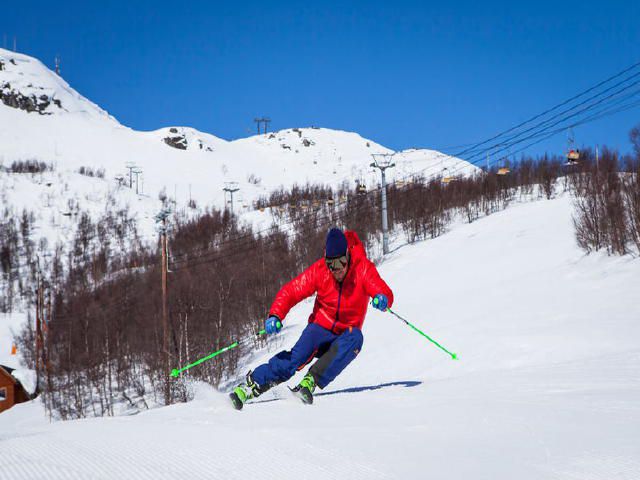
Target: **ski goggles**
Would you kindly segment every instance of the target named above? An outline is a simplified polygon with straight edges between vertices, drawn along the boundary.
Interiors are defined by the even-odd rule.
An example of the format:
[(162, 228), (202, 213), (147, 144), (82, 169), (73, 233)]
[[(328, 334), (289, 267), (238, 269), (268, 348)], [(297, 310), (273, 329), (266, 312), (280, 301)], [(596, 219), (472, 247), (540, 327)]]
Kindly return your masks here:
[(349, 259), (348, 254), (337, 257), (325, 258), (325, 262), (330, 271), (339, 271), (346, 267), (348, 263)]

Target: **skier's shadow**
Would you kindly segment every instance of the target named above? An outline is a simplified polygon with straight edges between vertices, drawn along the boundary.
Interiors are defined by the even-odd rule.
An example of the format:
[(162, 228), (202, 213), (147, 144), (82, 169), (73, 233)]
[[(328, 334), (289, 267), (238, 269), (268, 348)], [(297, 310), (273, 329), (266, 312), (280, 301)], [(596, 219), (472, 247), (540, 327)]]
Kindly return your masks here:
[[(420, 381), (397, 381), (395, 382), (391, 382), (375, 385), (357, 387), (353, 387), (332, 391), (314, 394), (314, 397), (333, 395), (337, 394), (356, 393), (379, 390), (380, 389), (391, 387), (415, 387), (424, 383)], [(281, 400), (280, 396), (275, 398), (252, 401), (251, 403), (257, 404), (262, 403), (266, 403)]]
[(414, 387), (423, 383), (420, 381), (397, 381), (377, 385), (357, 387), (352, 387), (344, 389), (326, 392), (317, 393), (313, 396), (324, 396), (347, 393), (357, 393), (367, 391), (371, 391), (378, 390), (383, 388), (400, 386), (408, 388), (409, 387)]

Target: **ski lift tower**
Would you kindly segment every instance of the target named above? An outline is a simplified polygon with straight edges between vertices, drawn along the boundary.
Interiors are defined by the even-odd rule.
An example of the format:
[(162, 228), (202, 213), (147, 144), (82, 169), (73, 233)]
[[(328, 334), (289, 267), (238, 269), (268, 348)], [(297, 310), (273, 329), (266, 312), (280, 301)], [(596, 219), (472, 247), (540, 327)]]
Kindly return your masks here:
[(226, 199), (226, 193), (230, 193), (230, 198), (231, 212), (232, 216), (234, 214), (233, 201), (233, 194), (239, 190), (238, 182), (225, 182), (225, 188), (222, 189), (225, 193), (225, 201)]
[(383, 255), (389, 254), (388, 233), (387, 206), (386, 195), (386, 181), (385, 170), (389, 168), (395, 167), (395, 163), (393, 163), (393, 157), (396, 153), (384, 153), (380, 154), (371, 154), (374, 161), (369, 165), (380, 170), (382, 179), (381, 185), (382, 199), (382, 219), (383, 241)]

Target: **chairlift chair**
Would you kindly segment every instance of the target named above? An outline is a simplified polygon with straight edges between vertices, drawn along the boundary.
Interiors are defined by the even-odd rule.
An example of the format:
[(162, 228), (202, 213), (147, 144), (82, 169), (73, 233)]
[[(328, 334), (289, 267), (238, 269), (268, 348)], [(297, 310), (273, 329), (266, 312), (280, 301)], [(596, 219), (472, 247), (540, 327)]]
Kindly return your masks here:
[(575, 165), (579, 163), (580, 157), (580, 153), (578, 149), (570, 149), (567, 154), (567, 165)]
[(449, 168), (448, 167), (444, 167), (441, 172), (442, 183), (447, 184), (454, 180), (454, 176), (449, 172)]

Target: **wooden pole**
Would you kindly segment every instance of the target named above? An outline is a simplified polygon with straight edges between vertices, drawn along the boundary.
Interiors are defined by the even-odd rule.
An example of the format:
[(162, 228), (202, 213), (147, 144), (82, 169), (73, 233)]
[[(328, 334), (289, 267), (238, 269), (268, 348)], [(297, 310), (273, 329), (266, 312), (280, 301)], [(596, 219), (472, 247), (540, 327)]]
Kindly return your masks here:
[(35, 320), (36, 324), (35, 341), (35, 359), (36, 381), (36, 385), (40, 384), (39, 383), (39, 374), (40, 368), (39, 364), (40, 358), (40, 309), (40, 289), (39, 276), (37, 281), (36, 298), (36, 316)]
[(36, 324), (35, 353), (36, 357), (35, 361), (36, 375), (36, 392), (39, 391), (41, 366), (40, 364), (43, 347), (42, 340), (42, 317), (43, 313), (42, 296), (42, 289), (40, 272), (38, 270), (37, 279), (36, 302)]
[[(163, 345), (164, 367), (165, 372), (169, 372), (168, 343), (168, 325), (167, 290), (167, 246), (166, 223), (166, 218), (162, 218), (162, 241), (161, 245), (162, 251), (162, 312), (163, 334)], [(171, 404), (171, 394), (169, 381), (165, 381), (165, 404)]]

